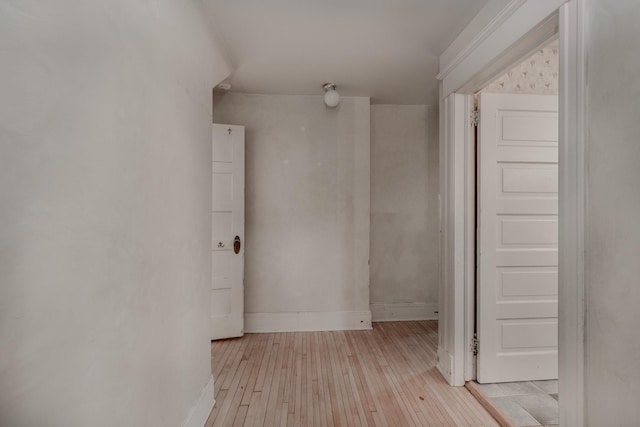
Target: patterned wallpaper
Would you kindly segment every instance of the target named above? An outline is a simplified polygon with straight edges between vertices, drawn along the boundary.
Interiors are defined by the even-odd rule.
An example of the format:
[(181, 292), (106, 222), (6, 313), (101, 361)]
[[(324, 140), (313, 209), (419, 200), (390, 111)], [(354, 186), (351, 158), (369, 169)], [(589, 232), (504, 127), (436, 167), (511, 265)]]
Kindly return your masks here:
[(487, 92), (537, 94), (558, 95), (558, 59), (559, 61), (558, 51), (559, 41), (556, 39), (537, 51), (523, 62), (498, 78), (488, 85), (482, 92)]

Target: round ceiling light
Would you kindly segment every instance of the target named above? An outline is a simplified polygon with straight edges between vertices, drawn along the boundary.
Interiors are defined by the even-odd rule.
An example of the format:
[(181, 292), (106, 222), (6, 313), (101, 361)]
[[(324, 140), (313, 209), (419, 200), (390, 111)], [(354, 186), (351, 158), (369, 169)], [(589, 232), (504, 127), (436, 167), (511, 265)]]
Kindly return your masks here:
[(336, 89), (336, 85), (333, 83), (324, 83), (323, 87), (325, 91), (324, 100), (326, 106), (330, 108), (334, 108), (338, 105), (340, 100), (340, 96)]

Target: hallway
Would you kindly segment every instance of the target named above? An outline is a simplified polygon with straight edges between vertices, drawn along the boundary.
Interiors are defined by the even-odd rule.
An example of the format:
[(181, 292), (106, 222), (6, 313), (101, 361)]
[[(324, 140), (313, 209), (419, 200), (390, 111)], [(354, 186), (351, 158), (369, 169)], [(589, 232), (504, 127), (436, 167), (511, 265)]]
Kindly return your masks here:
[(302, 332), (290, 333), (248, 334), (241, 338), (212, 342), (212, 366), (215, 383), (216, 404), (206, 426), (393, 426), (498, 426), (496, 422), (464, 387), (449, 387), (436, 369), (437, 321), (375, 323), (371, 331)]

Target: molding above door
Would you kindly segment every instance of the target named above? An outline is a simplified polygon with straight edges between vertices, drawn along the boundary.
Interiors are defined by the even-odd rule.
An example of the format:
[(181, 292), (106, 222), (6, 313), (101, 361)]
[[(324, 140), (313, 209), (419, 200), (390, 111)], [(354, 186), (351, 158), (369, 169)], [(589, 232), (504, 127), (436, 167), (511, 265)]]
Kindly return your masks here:
[[(478, 33), (468, 42), (462, 45), (459, 39), (463, 38), (464, 31), (440, 57), (440, 72), (437, 77), (442, 83), (442, 98), (454, 92), (461, 93), (474, 93), (485, 85), (501, 72), (515, 64), (546, 42), (558, 32), (558, 21), (557, 10), (568, 0), (511, 0), (491, 18), (488, 13), (481, 11), (465, 30), (476, 27)], [(486, 7), (495, 7), (491, 3)]]

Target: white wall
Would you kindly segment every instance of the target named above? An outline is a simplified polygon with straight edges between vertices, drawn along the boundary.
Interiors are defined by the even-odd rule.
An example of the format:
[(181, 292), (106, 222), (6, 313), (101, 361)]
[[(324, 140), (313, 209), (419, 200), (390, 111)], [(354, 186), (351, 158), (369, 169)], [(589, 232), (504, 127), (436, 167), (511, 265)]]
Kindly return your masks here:
[(373, 105), (371, 109), (371, 262), (370, 271), (372, 320), (436, 319), (438, 306), (439, 251), (438, 184), (438, 108), (429, 106)]
[[(97, 3), (67, 0), (52, 2), (2, 2), (0, 10), (0, 262), (0, 426), (182, 426), (211, 377), (208, 328), (210, 265), (210, 158), (211, 88), (228, 74), (228, 66), (220, 59), (198, 1), (140, 3), (127, 1)], [(202, 398), (212, 404), (210, 394)]]
[(630, 51), (640, 44), (640, 32), (637, 24), (640, 20), (640, 4), (635, 0), (586, 0), (587, 14), (587, 144), (588, 197), (587, 212), (587, 257), (586, 400), (586, 417), (588, 426), (626, 426), (637, 425), (640, 419), (638, 400), (640, 393), (640, 342), (638, 330), (640, 323), (640, 287), (638, 282), (640, 275), (640, 227), (637, 222), (640, 217), (640, 155), (638, 111), (640, 59)]
[(512, 2), (512, 0), (486, 0), (485, 4), (480, 10), (465, 27), (451, 44), (447, 48), (440, 57), (440, 69), (453, 63), (458, 55), (460, 55), (461, 50), (478, 38), (478, 33), (491, 23), (500, 12)]
[(246, 331), (263, 331), (370, 328), (369, 295), (369, 221), (370, 207), (369, 184), (369, 98), (344, 98), (337, 109), (326, 109), (321, 96), (288, 96), (227, 93), (216, 97), (214, 105), (214, 122), (246, 126), (246, 184), (245, 327)]

